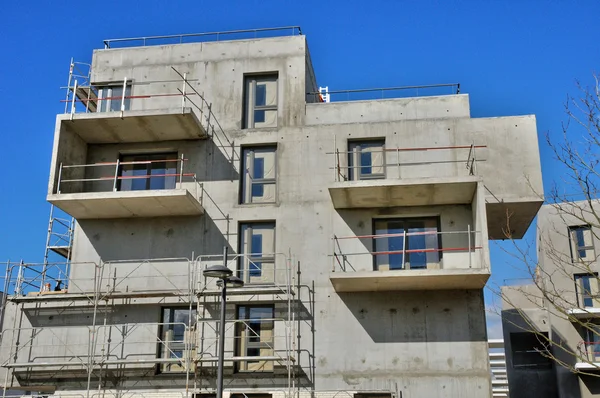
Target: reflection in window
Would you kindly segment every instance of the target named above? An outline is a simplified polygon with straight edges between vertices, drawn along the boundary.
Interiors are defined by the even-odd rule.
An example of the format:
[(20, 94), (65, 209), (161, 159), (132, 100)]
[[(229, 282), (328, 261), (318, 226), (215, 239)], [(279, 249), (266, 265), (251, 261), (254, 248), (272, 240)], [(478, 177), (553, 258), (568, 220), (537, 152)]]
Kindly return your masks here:
[(278, 79), (277, 74), (269, 74), (271, 75), (248, 76), (245, 79), (244, 128), (254, 128), (277, 127), (278, 92), (277, 94)]
[(384, 140), (365, 141), (362, 140), (358, 141), (348, 141), (348, 179), (352, 181), (370, 179), (380, 179), (385, 178), (385, 163)]
[(236, 336), (236, 356), (255, 357), (258, 359), (239, 362), (237, 369), (239, 371), (273, 371), (273, 360), (265, 360), (265, 357), (272, 357), (274, 353), (274, 310), (273, 306), (239, 306), (237, 311)]
[(275, 224), (271, 222), (267, 223), (245, 223), (240, 225), (240, 250), (239, 277), (247, 283), (270, 283), (274, 282), (275, 265)]
[(569, 227), (569, 231), (571, 242), (571, 253), (573, 261), (581, 260), (586, 261), (595, 261), (595, 253), (593, 239), (593, 232), (590, 225)]
[[(162, 342), (158, 342), (160, 358), (179, 358), (184, 360), (188, 359), (187, 354), (191, 359), (195, 355), (194, 330), (196, 323), (196, 308), (190, 312), (189, 308), (181, 307), (174, 307), (172, 308), (163, 308), (162, 313), (161, 338)], [(177, 362), (161, 364), (161, 372), (181, 372), (185, 371), (184, 363)], [(186, 343), (189, 349), (186, 352)]]
[(242, 172), (242, 203), (274, 203), (276, 199), (276, 147), (272, 146), (268, 147), (253, 147), (243, 149)]
[(130, 110), (131, 85), (126, 85), (125, 98), (123, 102), (123, 85), (112, 85), (110, 86), (105, 86), (98, 89), (99, 112), (105, 112), (120, 111), (122, 102), (124, 105), (124, 110)]
[(439, 234), (439, 225), (437, 216), (428, 218), (410, 219), (379, 219), (374, 221), (374, 235), (385, 235), (381, 237), (373, 237), (375, 270), (424, 269), (439, 264), (440, 256), (441, 240)]
[(177, 178), (177, 153), (163, 153), (161, 154), (151, 154), (125, 155), (121, 157), (121, 163), (119, 175), (119, 185), (119, 191), (152, 190), (175, 189)]
[(576, 274), (574, 278), (576, 286), (577, 299), (579, 307), (596, 307), (597, 300), (600, 298), (598, 292), (598, 274)]

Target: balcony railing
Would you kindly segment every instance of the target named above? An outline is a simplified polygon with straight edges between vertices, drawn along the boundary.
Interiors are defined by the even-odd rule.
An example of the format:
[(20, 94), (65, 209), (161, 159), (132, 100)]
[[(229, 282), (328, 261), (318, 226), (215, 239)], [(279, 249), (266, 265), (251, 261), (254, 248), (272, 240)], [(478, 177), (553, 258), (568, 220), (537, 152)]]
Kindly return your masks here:
[[(440, 164), (460, 165), (457, 169), (457, 176), (473, 176), (477, 174), (477, 151), (488, 147), (484, 145), (471, 144), (469, 145), (441, 146), (437, 147), (415, 147), (370, 149), (366, 151), (343, 151), (327, 152), (328, 156), (333, 154), (334, 162), (330, 169), (334, 171), (335, 182), (370, 180), (394, 178), (416, 178), (440, 175)], [(372, 161), (367, 164), (361, 162), (361, 154), (380, 154), (380, 160)], [(377, 169), (377, 173), (373, 173), (373, 169)], [(427, 154), (434, 154), (428, 158)]]
[(583, 366), (580, 365), (579, 367), (588, 367), (593, 368), (598, 371), (600, 371), (600, 342), (588, 341), (581, 341), (577, 347), (577, 353), (579, 357), (577, 360), (578, 364), (583, 364)]
[[(467, 231), (451, 231), (439, 232), (435, 231), (413, 232), (351, 236), (334, 236), (333, 241), (334, 245), (333, 256), (332, 272), (381, 271), (402, 271), (412, 269), (419, 269), (470, 268), (482, 268), (482, 246), (476, 244), (480, 239), (480, 231), (472, 231), (469, 226)], [(363, 251), (343, 250), (341, 242), (356, 240), (372, 240), (375, 247), (375, 240), (397, 238), (401, 239), (400, 250), (369, 250)], [(431, 262), (427, 258), (425, 263), (420, 263), (417, 267), (410, 265), (409, 256), (414, 255), (426, 255), (434, 254), (438, 261)], [(399, 256), (398, 266), (394, 267), (389, 260), (385, 270), (378, 262), (378, 256)], [(412, 249), (408, 240), (412, 237), (423, 237), (426, 242), (429, 236), (436, 244), (426, 243), (418, 246)], [(443, 246), (444, 239), (451, 239), (455, 241), (464, 242), (464, 246)], [(371, 261), (365, 261), (365, 257), (372, 259), (373, 268), (369, 269), (364, 266)], [(352, 258), (359, 258), (354, 262)], [(353, 247), (358, 247), (354, 242)], [(449, 258), (445, 260), (444, 255)]]

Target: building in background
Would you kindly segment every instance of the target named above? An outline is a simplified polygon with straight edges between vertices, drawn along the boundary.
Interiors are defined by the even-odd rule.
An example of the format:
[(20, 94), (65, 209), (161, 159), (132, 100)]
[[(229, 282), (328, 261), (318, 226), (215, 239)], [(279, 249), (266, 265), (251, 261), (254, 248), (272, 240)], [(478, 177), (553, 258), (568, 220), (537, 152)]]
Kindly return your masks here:
[(597, 201), (576, 202), (544, 205), (538, 214), (537, 259), (534, 281), (524, 285), (502, 287), (503, 309), (502, 314), (508, 378), (512, 398), (538, 396), (564, 398), (584, 398), (600, 396), (600, 313), (597, 258), (600, 248), (598, 241), (598, 218), (596, 212), (600, 207)]
[(1, 355), (4, 385), (65, 396), (187, 397), (214, 394), (218, 346), (219, 290), (214, 281), (202, 277), (203, 268), (225, 262), (246, 284), (228, 292), (225, 335), (225, 391), (236, 397), (251, 394), (262, 397), (326, 396), (337, 397), (492, 397), (492, 386), (482, 289), (491, 274), (488, 240), (523, 236), (540, 207), (542, 186), (535, 116), (471, 118), (468, 95), (458, 93), (458, 84), (353, 92), (322, 91), (318, 87), (305, 36), (296, 27), (287, 29), (236, 33), (105, 42), (105, 49), (94, 50), (91, 66), (72, 62), (64, 113), (57, 116), (47, 200), (76, 219), (73, 236), (67, 216), (63, 228), (64, 243), (51, 250), (66, 256), (66, 261), (8, 264), (8, 295)]

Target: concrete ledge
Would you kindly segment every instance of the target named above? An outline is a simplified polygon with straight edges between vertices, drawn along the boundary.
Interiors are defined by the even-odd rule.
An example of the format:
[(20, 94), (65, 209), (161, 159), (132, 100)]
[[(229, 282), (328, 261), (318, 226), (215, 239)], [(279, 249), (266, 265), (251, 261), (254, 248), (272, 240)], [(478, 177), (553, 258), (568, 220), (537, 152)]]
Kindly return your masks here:
[(52, 194), (47, 197), (48, 201), (77, 219), (92, 219), (115, 218), (176, 216), (191, 215), (200, 215), (204, 213), (200, 199), (195, 197), (186, 189), (127, 191), (62, 194)]
[(330, 186), (329, 191), (335, 209), (407, 206), (462, 204), (471, 204), (480, 178), (473, 175), (472, 177), (438, 178), (406, 179), (385, 179), (337, 182)]
[(600, 362), (586, 363), (588, 362), (578, 362), (574, 365), (575, 370), (582, 370), (596, 372), (600, 373)]
[(486, 269), (466, 269), (419, 270), (370, 271), (348, 272), (330, 272), (330, 280), (336, 292), (394, 291), (419, 290), (441, 290), (464, 289), (482, 289), (490, 276), (490, 271)]
[(600, 308), (591, 307), (587, 307), (585, 308), (577, 308), (569, 309), (567, 310), (567, 314), (572, 316), (577, 319), (587, 319), (600, 317)]
[(510, 232), (513, 239), (521, 239), (524, 235), (535, 217), (543, 202), (538, 198), (520, 198), (510, 199), (504, 198), (502, 203), (498, 203), (492, 195), (486, 195), (486, 208), (488, 224), (488, 232), (489, 238), (494, 240), (501, 239), (499, 240), (507, 239), (506, 231), (508, 226), (510, 226)]
[(170, 108), (166, 109), (142, 110), (126, 110), (121, 118), (121, 112), (98, 112), (67, 114), (58, 116), (65, 129), (78, 135), (88, 144), (130, 143), (135, 142), (148, 142), (178, 140), (199, 139), (207, 138), (207, 134), (200, 121), (191, 108)]

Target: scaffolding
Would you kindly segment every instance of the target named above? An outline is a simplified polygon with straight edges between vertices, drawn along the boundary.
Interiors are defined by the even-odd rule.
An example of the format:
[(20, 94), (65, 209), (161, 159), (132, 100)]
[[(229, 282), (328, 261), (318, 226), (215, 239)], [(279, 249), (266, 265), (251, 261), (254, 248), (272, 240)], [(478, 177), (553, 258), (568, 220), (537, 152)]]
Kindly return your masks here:
[[(67, 263), (46, 264), (6, 263), (5, 289), (9, 292), (7, 299), (19, 311), (39, 310), (43, 302), (44, 314), (59, 314), (71, 320), (64, 325), (41, 321), (31, 325), (18, 324), (16, 313), (8, 317), (2, 335), (2, 367), (7, 369), (3, 386), (5, 397), (7, 389), (17, 384), (47, 387), (58, 374), (65, 374), (74, 380), (70, 389), (87, 391), (83, 396), (124, 396), (134, 391), (136, 386), (127, 386), (127, 378), (152, 375), (156, 372), (171, 376), (186, 398), (201, 392), (211, 392), (217, 357), (217, 320), (210, 316), (210, 307), (220, 305), (218, 287), (202, 275), (202, 270), (211, 264), (224, 262), (222, 254), (192, 258), (178, 258), (70, 264), (70, 276), (64, 288), (48, 291), (39, 289), (41, 269), (61, 275), (69, 269)], [(280, 389), (289, 397), (296, 396), (311, 383), (298, 382), (302, 377), (309, 378), (314, 372), (313, 354), (300, 345), (302, 321), (308, 323), (308, 330), (315, 331), (311, 316), (307, 316), (314, 306), (314, 286), (300, 284), (300, 265), (291, 256), (278, 253), (273, 255), (275, 267), (258, 284), (246, 277), (248, 284), (243, 288), (230, 290), (233, 304), (242, 305), (272, 303), (277, 309), (272, 318), (250, 319), (229, 316), (226, 323), (227, 347), (224, 360), (227, 368), (235, 367), (237, 372), (281, 379)], [(188, 314), (185, 321), (163, 319), (158, 322), (136, 320), (131, 308), (128, 314), (135, 322), (122, 322), (127, 314), (127, 308), (136, 302), (181, 308)], [(257, 322), (275, 324), (259, 355), (241, 355), (237, 348), (242, 340), (265, 339), (256, 328)], [(238, 265), (250, 261), (248, 256), (235, 254), (227, 257), (226, 262), (240, 278), (245, 275)], [(229, 379), (230, 387), (235, 389), (235, 381), (244, 377)], [(124, 383), (127, 388), (110, 388)], [(243, 326), (246, 336), (238, 335)]]

